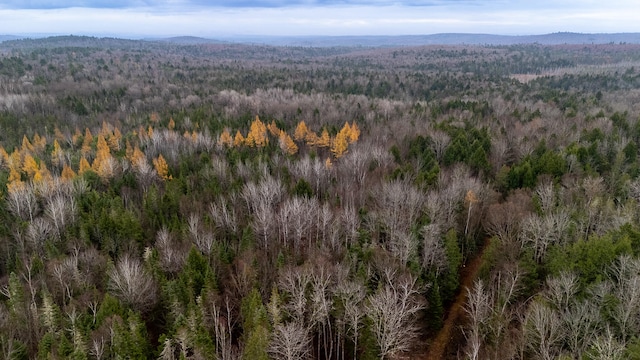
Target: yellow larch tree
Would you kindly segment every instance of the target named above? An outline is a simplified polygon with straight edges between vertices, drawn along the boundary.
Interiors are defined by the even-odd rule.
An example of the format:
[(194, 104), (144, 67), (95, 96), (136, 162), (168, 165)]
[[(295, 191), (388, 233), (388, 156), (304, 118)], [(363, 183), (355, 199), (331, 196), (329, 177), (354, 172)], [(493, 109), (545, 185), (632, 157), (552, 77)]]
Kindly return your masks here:
[(149, 125), (147, 131), (147, 135), (150, 139), (153, 135), (154, 131), (152, 127), (150, 126)]
[(138, 167), (142, 166), (143, 164), (147, 162), (147, 159), (145, 154), (136, 146), (132, 153), (130, 158), (129, 159), (129, 160), (133, 166)]
[(44, 151), (47, 142), (46, 137), (41, 136), (37, 133), (35, 133), (33, 139), (32, 143), (35, 151), (41, 153)]
[(149, 117), (149, 120), (153, 123), (157, 123), (160, 119), (160, 117), (158, 113), (156, 112), (152, 112)]
[(97, 138), (97, 142), (96, 149), (97, 147), (96, 156), (92, 164), (92, 168), (103, 180), (111, 178), (113, 175), (113, 164), (114, 160), (110, 152), (110, 149), (103, 135), (99, 134)]
[(81, 144), (80, 142), (82, 138), (82, 134), (78, 127), (77, 128), (76, 126), (75, 131), (71, 138), (73, 146), (81, 146)]
[(282, 131), (280, 131), (279, 140), (279, 145), (280, 147), (283, 152), (289, 155), (293, 155), (297, 153), (298, 149), (298, 147), (293, 140), (286, 132)]
[(81, 152), (84, 157), (86, 157), (90, 155), (92, 150), (93, 136), (91, 132), (88, 128), (86, 128), (84, 137), (81, 149)]
[(63, 167), (61, 174), (61, 178), (66, 180), (70, 180), (74, 179), (77, 175), (69, 165), (65, 164)]
[(67, 137), (65, 136), (57, 126), (55, 126), (54, 129), (54, 139), (58, 140), (60, 142), (64, 142), (68, 141)]
[(7, 183), (7, 188), (9, 192), (17, 191), (18, 189), (22, 189), (25, 185), (21, 178), (21, 174), (16, 169), (12, 168), (11, 167), (9, 177)]
[(22, 167), (23, 157), (22, 153), (21, 153), (16, 147), (9, 157), (7, 162), (8, 162), (7, 166), (11, 169), (15, 169), (16, 171), (20, 172)]
[(320, 140), (316, 133), (310, 130), (308, 130), (305, 137), (305, 141), (308, 146), (316, 146)]
[(26, 135), (23, 135), (22, 144), (22, 145), (21, 149), (24, 154), (34, 152), (34, 147)]
[(309, 132), (309, 130), (304, 121), (300, 121), (296, 127), (294, 131), (294, 139), (297, 141), (302, 141), (306, 139), (307, 135)]
[(175, 128), (175, 122), (173, 118), (171, 117), (168, 124), (168, 129), (170, 130), (174, 130)]
[(10, 158), (8, 153), (7, 152), (4, 148), (5, 147), (0, 146), (0, 161), (2, 166), (8, 167), (9, 165)]
[[(360, 134), (360, 130), (355, 121), (351, 123), (350, 129), (348, 135), (348, 140), (350, 144), (355, 142), (359, 140)], [(344, 125), (347, 126), (347, 124)]]
[(331, 151), (334, 155), (337, 158), (341, 157), (347, 151), (348, 145), (348, 130), (342, 129), (336, 136), (331, 145)]
[(86, 171), (91, 169), (91, 167), (87, 159), (83, 156), (80, 160), (78, 174), (81, 175), (86, 172)]
[(325, 162), (325, 168), (328, 170), (332, 168), (333, 166), (333, 164), (330, 157), (327, 157), (326, 161)]
[(251, 124), (249, 133), (246, 138), (246, 142), (248, 146), (262, 147), (266, 146), (268, 142), (267, 133), (267, 128), (257, 115), (255, 119)]
[(246, 142), (246, 140), (240, 131), (238, 130), (235, 135), (233, 145), (235, 146), (233, 147), (238, 147), (243, 146)]
[(119, 128), (115, 127), (113, 133), (109, 134), (108, 139), (107, 137), (109, 146), (112, 151), (119, 151), (121, 148), (121, 144), (122, 134)]
[(233, 146), (233, 139), (229, 131), (225, 128), (221, 134), (218, 140), (218, 143), (220, 146), (231, 147)]
[(315, 145), (319, 147), (330, 147), (331, 145), (331, 139), (327, 130), (325, 129), (323, 129), (323, 130)]
[(169, 174), (169, 167), (166, 161), (162, 155), (160, 154), (157, 158), (153, 159), (153, 164), (156, 171), (159, 177), (164, 180), (169, 180), (172, 178)]
[(272, 120), (272, 121), (267, 127), (267, 128), (272, 136), (277, 137), (281, 136), (280, 135), (281, 130), (278, 128), (274, 120)]
[(23, 172), (26, 173), (29, 178), (33, 179), (34, 176), (39, 169), (38, 163), (37, 162), (33, 156), (29, 154), (26, 154), (24, 158), (22, 169)]
[(52, 152), (51, 153), (51, 160), (53, 165), (57, 167), (58, 167), (64, 164), (64, 159), (65, 155), (59, 144), (58, 139), (54, 139), (53, 148)]

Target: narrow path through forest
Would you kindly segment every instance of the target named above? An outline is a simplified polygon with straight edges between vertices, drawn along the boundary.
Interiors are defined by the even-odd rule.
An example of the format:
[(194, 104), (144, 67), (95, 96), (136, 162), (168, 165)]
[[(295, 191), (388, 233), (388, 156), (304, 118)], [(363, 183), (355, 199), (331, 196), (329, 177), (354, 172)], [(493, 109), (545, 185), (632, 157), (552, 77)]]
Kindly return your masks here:
[(490, 240), (486, 239), (480, 252), (470, 261), (466, 265), (461, 271), (460, 290), (449, 310), (445, 319), (443, 326), (431, 344), (426, 354), (416, 359), (433, 360), (447, 359), (446, 351), (450, 348), (452, 339), (453, 339), (456, 326), (461, 325), (465, 315), (465, 308), (467, 297), (467, 293), (466, 289), (471, 287), (480, 269), (484, 254)]

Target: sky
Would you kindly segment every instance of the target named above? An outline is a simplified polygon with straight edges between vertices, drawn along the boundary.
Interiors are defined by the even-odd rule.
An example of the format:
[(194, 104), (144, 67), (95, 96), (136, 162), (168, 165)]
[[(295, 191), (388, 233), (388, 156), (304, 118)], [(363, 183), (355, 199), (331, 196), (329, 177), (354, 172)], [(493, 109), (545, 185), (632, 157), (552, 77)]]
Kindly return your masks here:
[(207, 0), (0, 0), (0, 35), (24, 35), (37, 34), (111, 36), (134, 38), (176, 36), (222, 37), (267, 35), (275, 36), (414, 35), (445, 33), (475, 33), (513, 35), (528, 35), (560, 32), (603, 33), (626, 32), (640, 32), (640, 0), (382, 0), (365, 1), (361, 0)]

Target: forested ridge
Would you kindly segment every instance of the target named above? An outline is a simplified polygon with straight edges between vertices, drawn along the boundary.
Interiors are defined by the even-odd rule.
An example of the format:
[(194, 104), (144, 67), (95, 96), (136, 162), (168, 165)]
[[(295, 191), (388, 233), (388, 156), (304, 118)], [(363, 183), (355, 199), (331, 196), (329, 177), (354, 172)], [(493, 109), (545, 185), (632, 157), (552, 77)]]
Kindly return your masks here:
[[(625, 44), (588, 45), (440, 46), (378, 48), (356, 47), (281, 47), (224, 43), (186, 44), (68, 36), (44, 39), (0, 42), (0, 354), (6, 359), (375, 359), (424, 358), (457, 295), (468, 295), (446, 353), (447, 358), (492, 359), (640, 359), (640, 164), (637, 157), (640, 126), (640, 46)], [(461, 286), (461, 273), (482, 252), (482, 264), (471, 286)]]

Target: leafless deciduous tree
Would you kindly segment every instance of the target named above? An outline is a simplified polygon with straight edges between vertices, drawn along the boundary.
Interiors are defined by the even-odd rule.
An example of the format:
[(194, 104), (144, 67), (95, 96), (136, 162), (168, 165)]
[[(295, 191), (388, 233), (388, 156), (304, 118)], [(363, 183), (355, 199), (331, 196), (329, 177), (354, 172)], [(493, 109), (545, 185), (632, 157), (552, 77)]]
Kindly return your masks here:
[(525, 336), (529, 348), (540, 358), (546, 360), (555, 359), (559, 352), (559, 346), (562, 339), (564, 330), (561, 318), (555, 310), (548, 307), (539, 301), (533, 301), (530, 305), (525, 318)]
[(443, 236), (441, 226), (435, 223), (432, 223), (424, 226), (421, 230), (421, 234), (423, 238), (422, 257), (422, 264), (423, 268), (433, 270), (437, 275), (446, 269), (448, 263), (445, 250), (442, 241)]
[(23, 220), (32, 220), (37, 214), (39, 210), (39, 206), (33, 186), (29, 184), (25, 184), (9, 191), (7, 195), (7, 202), (8, 208), (14, 215), (19, 217)]
[(467, 303), (465, 309), (470, 319), (470, 324), (469, 329), (465, 331), (465, 335), (467, 342), (465, 353), (468, 359), (476, 360), (480, 357), (480, 353), (485, 333), (483, 328), (488, 319), (491, 314), (491, 307), (490, 298), (482, 280), (478, 280), (474, 282), (472, 289), (468, 289), (468, 294)]
[(144, 313), (152, 307), (157, 300), (157, 286), (153, 278), (145, 269), (142, 263), (136, 258), (129, 256), (123, 256), (112, 269), (108, 272), (109, 280), (108, 289), (117, 297), (137, 310)]
[(415, 320), (418, 312), (424, 309), (425, 305), (418, 293), (416, 286), (416, 280), (409, 276), (403, 279), (387, 279), (387, 283), (376, 292), (368, 298), (366, 309), (367, 314), (371, 321), (373, 334), (380, 351), (381, 358), (385, 359), (395, 354), (408, 351), (411, 347), (419, 332), (419, 327)]
[(286, 324), (279, 324), (275, 327), (269, 347), (269, 352), (274, 359), (283, 360), (302, 360), (310, 358), (310, 338), (307, 329), (301, 324), (295, 321), (293, 321)]

